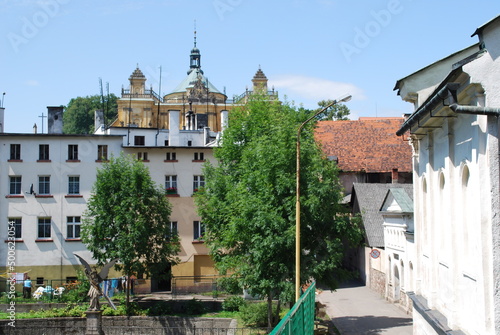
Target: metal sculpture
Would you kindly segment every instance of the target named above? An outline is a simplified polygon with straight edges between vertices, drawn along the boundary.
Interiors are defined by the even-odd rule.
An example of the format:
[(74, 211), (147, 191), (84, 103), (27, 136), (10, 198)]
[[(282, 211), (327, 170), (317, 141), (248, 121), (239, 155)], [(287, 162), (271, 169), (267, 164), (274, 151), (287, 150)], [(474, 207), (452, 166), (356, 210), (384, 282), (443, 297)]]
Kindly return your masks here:
[(90, 298), (90, 302), (89, 311), (100, 311), (100, 304), (99, 300), (100, 296), (104, 296), (112, 308), (116, 310), (115, 306), (108, 296), (103, 293), (99, 284), (106, 279), (108, 275), (110, 269), (114, 266), (118, 259), (113, 260), (108, 263), (104, 265), (99, 273), (94, 269), (92, 269), (88, 263), (83, 258), (76, 254), (74, 254), (85, 268), (85, 273), (90, 283), (90, 288), (88, 294), (87, 294)]

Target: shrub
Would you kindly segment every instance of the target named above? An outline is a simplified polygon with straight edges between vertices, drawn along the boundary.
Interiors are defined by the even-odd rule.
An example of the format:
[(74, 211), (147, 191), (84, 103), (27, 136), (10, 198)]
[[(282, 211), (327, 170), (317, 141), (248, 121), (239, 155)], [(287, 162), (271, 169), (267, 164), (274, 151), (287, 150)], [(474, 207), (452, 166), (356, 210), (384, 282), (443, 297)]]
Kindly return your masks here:
[(243, 290), (238, 282), (237, 278), (227, 277), (222, 277), (224, 278), (219, 278), (217, 281), (217, 286), (220, 291), (222, 291), (226, 292), (230, 294), (241, 294)]
[(148, 315), (160, 316), (163, 315), (168, 315), (172, 314), (172, 309), (171, 304), (165, 301), (159, 301), (154, 304), (148, 311)]
[[(249, 303), (241, 307), (240, 311), (240, 315), (242, 319), (245, 326), (266, 327), (267, 325), (267, 303), (258, 302), (260, 303)], [(276, 311), (276, 306), (273, 306), (273, 313), (277, 312)]]
[(232, 296), (227, 298), (226, 298), (222, 304), (222, 309), (225, 311), (239, 311), (241, 307), (245, 305), (246, 303), (243, 297), (239, 296)]
[(188, 301), (186, 305), (186, 313), (189, 315), (199, 315), (204, 313), (205, 312), (205, 308), (202, 302), (194, 298), (193, 299)]

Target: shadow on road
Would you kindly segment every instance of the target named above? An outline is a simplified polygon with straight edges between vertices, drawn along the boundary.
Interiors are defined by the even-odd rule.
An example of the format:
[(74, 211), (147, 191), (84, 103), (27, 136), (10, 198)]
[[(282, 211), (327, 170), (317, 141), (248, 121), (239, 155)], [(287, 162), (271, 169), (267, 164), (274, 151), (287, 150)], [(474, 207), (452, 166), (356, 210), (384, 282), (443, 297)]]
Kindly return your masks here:
[(384, 331), (393, 328), (407, 326), (412, 326), (412, 318), (385, 317), (381, 316), (370, 316), (350, 317), (339, 317), (332, 319), (332, 320), (342, 334), (349, 335), (353, 334), (366, 335), (376, 335), (384, 333)]

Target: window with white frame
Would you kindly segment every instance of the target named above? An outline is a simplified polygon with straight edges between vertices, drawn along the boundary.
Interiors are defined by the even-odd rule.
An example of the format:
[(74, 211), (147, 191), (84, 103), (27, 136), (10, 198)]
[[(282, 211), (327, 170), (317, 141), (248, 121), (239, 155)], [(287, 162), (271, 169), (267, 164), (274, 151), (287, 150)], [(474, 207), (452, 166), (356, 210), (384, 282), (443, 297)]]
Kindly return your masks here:
[(68, 145), (68, 160), (73, 161), (79, 160), (78, 159), (78, 145), (77, 145), (71, 144), (73, 145)]
[(38, 160), (42, 161), (46, 161), (50, 160), (49, 149), (49, 145), (47, 144), (40, 144), (39, 147), (39, 156)]
[(69, 176), (68, 179), (68, 194), (71, 195), (79, 195), (80, 193), (80, 177), (78, 176)]
[(195, 152), (194, 155), (194, 159), (192, 160), (197, 161), (203, 161), (204, 159), (204, 153), (202, 152)]
[(38, 220), (38, 238), (41, 239), (49, 239), (51, 236), (51, 218), (49, 217), (39, 217)]
[(178, 225), (177, 221), (171, 221), (170, 224), (170, 228), (169, 235), (167, 235), (167, 240), (170, 241), (170, 240), (178, 235)]
[(175, 161), (176, 159), (176, 152), (167, 152), (166, 155), (166, 159), (164, 160), (169, 161)]
[(47, 195), (51, 194), (50, 191), (50, 176), (39, 176), (39, 181), (38, 194), (43, 195)]
[[(14, 238), (17, 239), (21, 239), (22, 237), (22, 219), (20, 218), (8, 218), (9, 232), (12, 230), (14, 230)], [(9, 236), (11, 236), (10, 233)]]
[(200, 221), (193, 221), (193, 240), (198, 241), (204, 240), (203, 239), (205, 231), (205, 227), (203, 223)]
[(67, 218), (67, 239), (79, 239), (80, 237), (81, 217), (79, 216), (70, 216), (68, 217)]
[(195, 192), (199, 190), (199, 189), (205, 185), (205, 183), (204, 176), (200, 175), (197, 175), (193, 176), (193, 191)]
[(140, 160), (144, 161), (148, 161), (148, 153), (146, 152), (138, 152), (137, 155), (137, 159)]
[(10, 160), (21, 160), (21, 144), (10, 144)]
[(168, 195), (169, 194), (177, 194), (177, 176), (175, 175), (166, 175), (165, 178), (165, 189)]
[(12, 195), (21, 195), (21, 181), (22, 177), (20, 176), (10, 176), (9, 179), (9, 194)]
[(108, 146), (106, 145), (98, 145), (98, 153), (97, 160), (100, 161), (107, 161), (108, 159)]

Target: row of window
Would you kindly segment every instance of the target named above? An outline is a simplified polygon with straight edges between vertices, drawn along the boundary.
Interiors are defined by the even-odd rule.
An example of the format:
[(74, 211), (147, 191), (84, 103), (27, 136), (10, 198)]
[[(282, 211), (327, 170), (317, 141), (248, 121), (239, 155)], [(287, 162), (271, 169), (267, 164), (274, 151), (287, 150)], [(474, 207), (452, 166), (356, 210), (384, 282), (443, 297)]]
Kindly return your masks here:
[[(51, 225), (52, 220), (51, 217), (38, 217), (37, 222), (37, 239), (42, 240), (51, 240), (52, 236), (52, 231)], [(81, 217), (79, 216), (68, 216), (66, 219), (66, 239), (80, 239)], [(193, 241), (199, 241), (203, 240), (205, 229), (204, 224), (200, 221), (193, 221)], [(22, 218), (8, 218), (9, 225), (14, 226), (15, 235), (15, 239), (22, 239)], [(170, 221), (170, 230), (172, 235), (178, 235), (178, 225), (176, 221)]]
[[(38, 161), (50, 161), (50, 148), (48, 144), (39, 144), (39, 152)], [(10, 144), (10, 161), (21, 161), (21, 144)], [(79, 161), (78, 145), (74, 144), (68, 144), (68, 150), (67, 161)], [(108, 145), (97, 145), (97, 161), (108, 161)], [(193, 156), (193, 161), (205, 161), (204, 152), (195, 152)], [(177, 161), (176, 152), (167, 152), (165, 159), (167, 161)], [(139, 152), (137, 155), (137, 159), (147, 161), (148, 159), (148, 152)]]
[[(39, 144), (39, 150), (38, 161), (50, 161), (50, 149), (49, 144)], [(10, 161), (21, 161), (21, 144), (10, 144)], [(68, 144), (67, 161), (78, 161), (79, 157), (78, 144)], [(97, 156), (96, 160), (100, 161), (104, 161), (108, 160), (108, 145), (98, 145), (97, 150)]]
[[(166, 175), (165, 178), (165, 189), (168, 195), (169, 194), (177, 194), (177, 176), (175, 175)], [(199, 175), (195, 175), (194, 177), (193, 175), (193, 192), (196, 192), (205, 185), (205, 181), (204, 176)]]
[[(38, 193), (34, 192), (36, 191), (31, 188), (29, 193), (35, 193), (39, 195), (51, 195), (51, 176), (38, 176)], [(22, 195), (22, 176), (9, 176), (9, 195)], [(80, 176), (68, 176), (68, 195), (80, 195)]]
[[(52, 236), (51, 221), (51, 217), (37, 217), (37, 239), (41, 239), (50, 240)], [(68, 216), (66, 223), (67, 228), (66, 231), (66, 239), (80, 239), (80, 234), (81, 216)], [(13, 236), (17, 239), (22, 239), (22, 218), (8, 218), (9, 225), (14, 225), (15, 236)]]
[[(38, 176), (38, 191), (37, 195), (51, 195), (51, 176)], [(9, 195), (22, 195), (22, 176), (9, 176)], [(80, 176), (68, 176), (68, 195), (80, 195)], [(172, 193), (177, 194), (177, 175), (167, 175), (165, 178), (165, 189), (167, 193)], [(193, 193), (205, 185), (205, 181), (204, 176), (196, 175), (193, 178)], [(32, 188), (29, 193), (35, 193)]]

